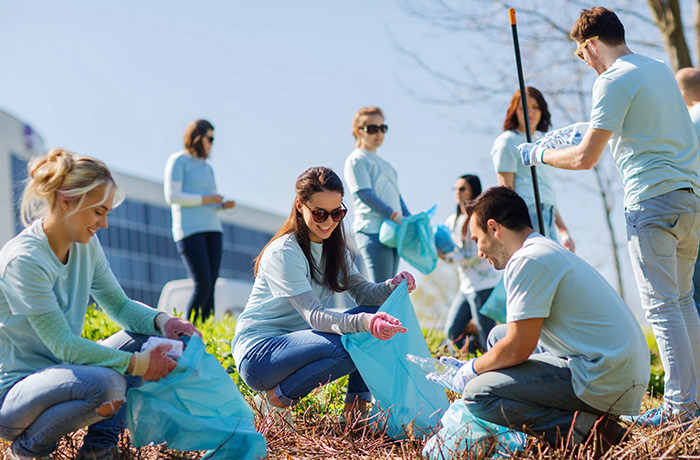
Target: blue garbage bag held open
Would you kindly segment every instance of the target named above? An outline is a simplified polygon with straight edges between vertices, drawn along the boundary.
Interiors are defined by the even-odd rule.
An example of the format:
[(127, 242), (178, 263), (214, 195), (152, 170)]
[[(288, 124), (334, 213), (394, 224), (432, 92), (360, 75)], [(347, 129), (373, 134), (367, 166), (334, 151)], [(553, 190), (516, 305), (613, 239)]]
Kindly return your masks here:
[[(473, 458), (481, 458), (482, 455), (489, 458), (511, 458), (514, 452), (521, 451), (524, 447), (527, 436), (523, 433), (514, 431), (507, 428), (478, 418), (469, 411), (462, 399), (457, 399), (441, 418), (441, 430), (427, 441), (422, 451), (423, 456), (431, 460), (442, 460), (468, 458), (465, 454), (468, 450), (472, 451)], [(491, 443), (495, 439), (496, 443)], [(477, 452), (482, 449), (482, 453)]]
[(406, 282), (402, 282), (378, 310), (398, 318), (407, 329), (406, 333), (396, 335), (387, 341), (376, 339), (366, 332), (342, 335), (341, 340), (375, 399), (371, 415), (373, 420), (379, 420), (377, 428), (386, 427), (386, 434), (395, 439), (404, 439), (409, 431), (419, 437), (430, 434), (449, 405), (446, 395), (441, 387), (426, 380), (424, 370), (404, 359), (407, 353), (423, 357), (430, 357), (430, 352), (426, 343), (409, 297)]
[(142, 386), (130, 389), (127, 395), (126, 417), (132, 444), (137, 447), (145, 446), (151, 442), (158, 443), (167, 442), (169, 448), (187, 451), (209, 449), (213, 451), (202, 457), (208, 459), (243, 459), (248, 460), (264, 458), (268, 452), (265, 438), (255, 430), (253, 411), (225, 370), (214, 356), (206, 352), (205, 346), (200, 337), (194, 335), (189, 340), (176, 368), (164, 378), (154, 382), (146, 382)]
[(427, 211), (412, 215), (403, 219), (402, 223), (399, 227), (397, 238), (397, 249), (399, 256), (423, 274), (429, 274), (434, 270), (437, 264), (438, 256), (433, 230), (430, 221), (435, 211), (435, 205)]

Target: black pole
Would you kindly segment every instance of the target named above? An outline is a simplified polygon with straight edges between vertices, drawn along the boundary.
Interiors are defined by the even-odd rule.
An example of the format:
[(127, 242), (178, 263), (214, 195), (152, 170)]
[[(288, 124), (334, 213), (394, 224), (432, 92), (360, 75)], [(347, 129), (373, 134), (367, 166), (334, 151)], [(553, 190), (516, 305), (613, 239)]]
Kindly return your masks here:
[[(523, 74), (517, 31), (516, 17), (514, 8), (509, 8), (509, 15), (513, 38), (514, 47), (521, 99), (527, 142), (530, 143), (532, 142), (527, 102), (527, 98)], [(537, 175), (535, 165), (530, 167), (534, 192), (536, 211), (538, 222), (539, 232), (543, 235), (545, 235), (544, 225), (542, 216), (541, 203), (539, 191)]]

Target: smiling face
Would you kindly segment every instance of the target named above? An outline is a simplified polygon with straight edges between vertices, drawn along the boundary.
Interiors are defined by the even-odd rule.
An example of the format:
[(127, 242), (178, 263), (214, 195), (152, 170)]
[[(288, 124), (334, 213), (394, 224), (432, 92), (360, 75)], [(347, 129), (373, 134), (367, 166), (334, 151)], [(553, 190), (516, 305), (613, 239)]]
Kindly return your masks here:
[(87, 244), (99, 229), (108, 227), (107, 216), (112, 209), (115, 196), (115, 191), (114, 187), (109, 187), (109, 192), (107, 193), (108, 186), (102, 185), (88, 193), (80, 208), (76, 210), (79, 204), (79, 199), (69, 203), (64, 201), (60, 204), (66, 212), (64, 219), (64, 227), (68, 241)]
[(374, 134), (369, 134), (362, 128), (369, 125), (375, 125), (379, 126), (384, 124), (384, 118), (380, 115), (376, 114), (372, 114), (365, 117), (364, 121), (360, 125), (359, 127), (355, 129), (355, 133), (359, 141), (359, 148), (373, 152), (375, 152), (382, 145), (385, 135), (386, 134), (379, 131)]
[(321, 243), (328, 238), (340, 223), (334, 221), (329, 214), (324, 222), (319, 223), (314, 220), (311, 210), (324, 210), (330, 212), (342, 207), (342, 193), (335, 191), (324, 190), (319, 192), (314, 193), (307, 202), (303, 203), (297, 199), (295, 203), (297, 211), (301, 213), (308, 230), (309, 238), (312, 242)]
[(487, 259), (495, 269), (499, 270), (504, 269), (511, 255), (508, 252), (505, 245), (497, 238), (497, 234), (499, 227), (497, 223), (492, 219), (487, 220), (487, 227), (485, 232), (477, 223), (478, 218), (476, 214), (471, 214), (469, 222), (469, 227), (471, 234), (471, 238), (477, 245), (479, 256)]

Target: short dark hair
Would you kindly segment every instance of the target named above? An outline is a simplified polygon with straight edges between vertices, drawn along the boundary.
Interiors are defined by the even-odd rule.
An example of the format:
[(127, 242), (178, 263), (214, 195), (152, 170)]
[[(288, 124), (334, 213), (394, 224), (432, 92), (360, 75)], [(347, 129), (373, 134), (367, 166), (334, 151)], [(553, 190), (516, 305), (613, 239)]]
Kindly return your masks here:
[(467, 205), (466, 209), (467, 215), (471, 218), (474, 213), (477, 214), (476, 224), (483, 230), (487, 231), (487, 221), (491, 218), (501, 225), (511, 230), (518, 231), (528, 228), (532, 228), (531, 222), (527, 206), (525, 202), (518, 194), (508, 187), (498, 186), (500, 187), (491, 187), (474, 200)]
[[(541, 112), (541, 116), (537, 126), (536, 125), (536, 130), (543, 132), (547, 132), (551, 126), (551, 113), (549, 112), (547, 103), (541, 92), (536, 88), (528, 86), (526, 89), (526, 94), (527, 98), (532, 98), (536, 100)], [(512, 96), (506, 115), (503, 127), (504, 131), (514, 130), (518, 128), (517, 109), (521, 101), (521, 93), (519, 89)]]
[(590, 9), (583, 9), (571, 30), (570, 37), (578, 43), (582, 43), (586, 40), (596, 36), (601, 41), (608, 45), (618, 45), (625, 44), (625, 34), (624, 27), (615, 13), (607, 8), (601, 7), (594, 7)]
[(207, 155), (202, 144), (202, 139), (209, 130), (214, 130), (213, 125), (208, 121), (201, 118), (190, 123), (186, 128), (184, 134), (184, 142), (185, 150), (196, 158), (206, 159)]

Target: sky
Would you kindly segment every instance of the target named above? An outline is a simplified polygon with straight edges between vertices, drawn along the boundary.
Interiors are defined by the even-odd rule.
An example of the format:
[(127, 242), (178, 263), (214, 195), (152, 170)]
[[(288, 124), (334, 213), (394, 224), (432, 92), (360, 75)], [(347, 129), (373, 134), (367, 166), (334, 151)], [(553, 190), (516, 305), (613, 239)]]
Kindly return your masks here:
[[(454, 211), (453, 183), (463, 173), (479, 173), (485, 188), (496, 183), (489, 154), (491, 143), (500, 132), (508, 99), (467, 106), (430, 105), (410, 93), (429, 94), (438, 88), (434, 78), (417, 68), (398, 51), (397, 44), (440, 65), (444, 71), (461, 72), (460, 60), (472, 58), (474, 49), (512, 57), (512, 48), (492, 43), (464, 42), (411, 16), (394, 1), (355, 0), (293, 1), (119, 1), (0, 1), (0, 108), (28, 123), (43, 137), (46, 148), (59, 147), (100, 158), (114, 170), (161, 182), (167, 156), (181, 149), (183, 129), (194, 118), (207, 118), (215, 127), (215, 141), (211, 159), (220, 193), (240, 203), (283, 215), (291, 210), (295, 178), (309, 166), (328, 165), (341, 175), (345, 158), (354, 147), (350, 126), (354, 113), (362, 106), (375, 105), (383, 109), (390, 129), (379, 153), (396, 168), (403, 197), (412, 212), (424, 211), (437, 202), (436, 222)], [(592, 192), (593, 174), (558, 172), (556, 184), (560, 210), (577, 245), (577, 252), (615, 284), (600, 199)], [(630, 306), (638, 305), (624, 242), (621, 204), (618, 199), (614, 214)], [(504, 33), (509, 33), (507, 12), (503, 10)], [(512, 85), (518, 87), (514, 71)]]

